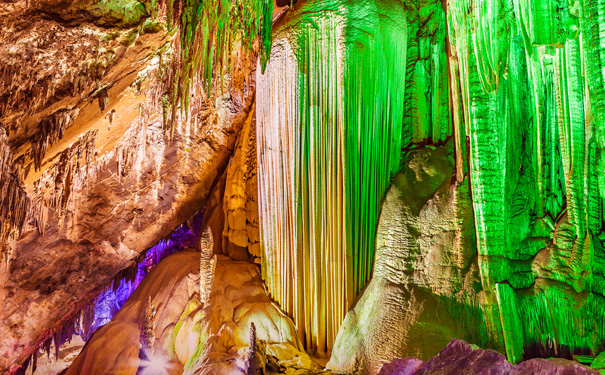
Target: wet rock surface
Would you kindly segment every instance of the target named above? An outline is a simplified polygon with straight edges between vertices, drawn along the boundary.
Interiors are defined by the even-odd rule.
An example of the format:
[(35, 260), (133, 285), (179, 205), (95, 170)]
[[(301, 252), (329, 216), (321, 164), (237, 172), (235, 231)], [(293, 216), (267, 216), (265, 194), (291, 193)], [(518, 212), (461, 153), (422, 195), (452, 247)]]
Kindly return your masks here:
[(493, 350), (484, 350), (460, 340), (452, 340), (438, 355), (425, 362), (415, 358), (396, 359), (384, 365), (378, 374), (383, 375), (455, 375), (459, 374), (472, 375), (570, 375), (574, 374), (583, 375), (598, 375), (598, 372), (572, 361), (558, 358), (550, 359), (532, 359), (513, 366), (504, 356)]

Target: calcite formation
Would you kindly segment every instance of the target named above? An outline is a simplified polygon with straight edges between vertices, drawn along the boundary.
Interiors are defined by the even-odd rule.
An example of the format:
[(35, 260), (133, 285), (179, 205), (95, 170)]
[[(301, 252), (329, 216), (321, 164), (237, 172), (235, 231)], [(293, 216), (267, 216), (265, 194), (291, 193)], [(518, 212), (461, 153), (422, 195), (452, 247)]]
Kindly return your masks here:
[[(0, 372), (23, 373), (26, 362), (54, 339), (56, 351), (75, 332), (89, 342), (67, 373), (100, 373), (104, 367), (118, 370), (128, 358), (126, 373), (146, 372), (140, 350), (141, 324), (148, 328), (142, 338), (153, 356), (176, 372), (189, 374), (321, 372), (306, 352), (323, 358), (330, 370), (352, 374), (478, 372), (485, 363), (494, 374), (591, 372), (570, 362), (530, 359), (536, 357), (593, 358), (605, 349), (605, 0), (83, 0), (0, 0), (0, 357)], [(162, 271), (151, 270), (159, 260), (138, 257), (185, 222), (193, 232), (187, 243), (198, 249), (173, 256)], [(149, 274), (135, 291), (123, 276), (141, 267)], [(128, 302), (105, 294), (112, 282), (132, 294)], [(112, 301), (118, 306), (102, 316), (90, 313), (90, 306)], [(156, 319), (141, 323), (147, 305), (157, 307)], [(496, 351), (483, 351), (454, 340), (437, 356), (454, 337)]]
[(213, 243), (211, 231), (207, 228), (202, 235), (202, 240), (200, 262), (200, 287), (199, 291), (200, 295), (200, 302), (205, 305), (209, 303), (210, 295), (212, 288), (216, 268), (216, 256), (213, 252)]
[(370, 278), (379, 205), (392, 173), (399, 168), (404, 91), (407, 24), (403, 7), (400, 3), (373, 1), (366, 3), (330, 1), (308, 1), (274, 27), (272, 54), (265, 73), (257, 78), (259, 88), (256, 102), (260, 217), (263, 274), (271, 294), (292, 317), (307, 348), (325, 355), (329, 352), (345, 313), (352, 305), (358, 292)]
[(535, 1), (483, 2), (454, 1), (447, 4), (450, 66), (457, 69), (458, 103), (452, 103), (461, 120), (453, 131), (468, 138), (466, 151), (468, 160), (466, 173), (470, 181), (476, 227), (478, 260), (485, 297), (482, 303), (487, 329), (487, 341), (506, 352), (510, 361), (517, 362), (525, 355), (561, 355), (565, 352), (587, 349), (596, 354), (602, 347), (603, 337), (602, 292), (603, 207), (602, 160), (603, 134), (602, 90), (603, 72), (600, 63), (602, 32), (598, 26), (603, 9), (600, 1), (563, 3)]
[[(237, 260), (252, 260), (258, 263), (261, 255), (260, 250), (257, 177), (256, 168), (256, 152), (255, 121), (251, 111), (251, 114), (244, 123), (237, 142), (231, 159), (227, 167), (210, 194), (204, 209), (204, 219), (202, 226), (207, 226), (213, 239), (212, 252), (226, 255)], [(204, 250), (205, 246), (202, 237), (199, 247)]]
[(8, 245), (8, 241), (17, 237), (20, 233), (26, 219), (30, 204), (30, 199), (27, 195), (21, 181), (19, 174), (21, 167), (19, 163), (14, 163), (8, 143), (8, 138), (4, 129), (0, 127), (0, 231), (0, 252), (4, 255), (2, 260), (5, 265), (12, 256), (12, 252)]
[[(254, 98), (254, 61), (248, 66), (241, 64), (210, 92), (188, 82), (197, 89), (191, 93), (186, 116), (171, 110), (178, 103), (170, 103), (168, 121), (175, 126), (171, 142), (165, 136), (163, 94), (171, 90), (171, 77), (180, 71), (181, 10), (191, 9), (191, 3), (174, 14), (173, 33), (167, 33), (167, 4), (132, 2), (73, 2), (47, 1), (42, 4), (16, 1), (0, 3), (2, 51), (0, 67), (2, 71), (0, 149), (0, 246), (2, 254), (0, 325), (0, 372), (17, 369), (49, 338), (65, 329), (71, 333), (73, 319), (102, 292), (122, 270), (136, 263), (139, 254), (152, 246), (204, 207), (206, 198), (226, 167), (240, 131), (249, 114)], [(140, 17), (130, 12), (144, 10)], [(97, 12), (94, 7), (110, 7)]]
[[(498, 349), (513, 363), (532, 356), (564, 356), (587, 351), (595, 355), (603, 348), (602, 280), (603, 222), (603, 107), (602, 31), (599, 26), (604, 9), (600, 1), (451, 1), (390, 2), (387, 10), (381, 2), (304, 2), (274, 27), (272, 56), (265, 74), (258, 79), (257, 106), (261, 232), (264, 273), (269, 290), (293, 318), (308, 349), (329, 352), (342, 318), (373, 271), (374, 278), (399, 278), (412, 288), (422, 288), (429, 299), (448, 300), (439, 305), (465, 327), (472, 342)], [(374, 232), (386, 184), (418, 144), (441, 148), (449, 137), (454, 144), (451, 197), (433, 207), (445, 216), (433, 216), (445, 226), (453, 219), (456, 237), (441, 245), (452, 280), (443, 280), (444, 267), (425, 268), (435, 254), (425, 242), (439, 233), (429, 221), (419, 227), (420, 237), (410, 242), (403, 227), (385, 253), (406, 253), (405, 262), (386, 270), (374, 256)], [(392, 317), (369, 313), (381, 305), (406, 306), (419, 297), (413, 293), (387, 303), (388, 284), (377, 287), (370, 283), (350, 316), (361, 323), (341, 327), (342, 353), (333, 353), (332, 359), (348, 356), (349, 336), (366, 342), (359, 348), (372, 347), (375, 338), (386, 358), (396, 352), (412, 354), (415, 348), (404, 349), (410, 333), (390, 343), (384, 343), (390, 330), (368, 329), (388, 325)], [(451, 329), (437, 334), (441, 343), (451, 338)], [(357, 365), (373, 362), (370, 348)], [(364, 57), (369, 50), (374, 60), (367, 72)], [(402, 222), (386, 219), (385, 226), (397, 228)], [(403, 317), (391, 323), (401, 329), (407, 322)], [(413, 207), (412, 195), (399, 198)], [(406, 213), (407, 220), (418, 214)]]
[(347, 315), (340, 329), (327, 367), (336, 371), (351, 373), (377, 373), (384, 363), (403, 354), (426, 359), (436, 354), (454, 338), (476, 340), (485, 333), (485, 328), (477, 324), (481, 311), (478, 301), (481, 295), (480, 278), (474, 234), (474, 222), (468, 185), (458, 185), (455, 181), (453, 150), (450, 141), (446, 146), (433, 150), (426, 148), (414, 152), (401, 173), (396, 176), (385, 197), (377, 230), (376, 250), (373, 277), (354, 307)]
[(250, 343), (250, 327), (254, 322), (255, 328), (255, 338), (264, 340), (269, 344), (285, 343), (296, 351), (302, 349), (291, 320), (272, 303), (266, 294), (257, 265), (243, 261), (234, 261), (223, 255), (218, 255), (215, 274), (209, 301), (204, 307), (202, 322), (204, 341), (200, 343), (201, 348), (189, 367), (188, 374), (227, 374), (236, 371), (238, 358), (237, 351), (242, 348), (247, 348)]
[[(150, 273), (111, 321), (95, 332), (84, 349), (65, 373), (66, 375), (75, 374), (102, 374), (111, 373), (136, 374), (139, 367), (144, 368), (150, 364), (139, 361), (139, 352), (141, 345), (150, 345), (146, 354), (148, 362), (152, 357), (163, 358), (166, 370), (175, 373), (178, 368), (182, 372), (182, 365), (168, 356), (173, 344), (172, 329), (183, 314), (188, 312), (189, 302), (199, 291), (198, 261), (199, 253), (195, 251), (185, 251), (170, 256)], [(150, 304), (155, 308), (155, 313), (149, 310)], [(144, 339), (142, 344), (138, 338)]]

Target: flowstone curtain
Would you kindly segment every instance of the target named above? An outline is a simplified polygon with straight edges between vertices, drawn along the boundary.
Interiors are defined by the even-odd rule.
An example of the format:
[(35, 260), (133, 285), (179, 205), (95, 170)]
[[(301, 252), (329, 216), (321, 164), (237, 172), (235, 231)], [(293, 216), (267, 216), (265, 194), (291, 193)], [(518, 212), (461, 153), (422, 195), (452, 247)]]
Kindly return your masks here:
[(260, 211), (264, 277), (271, 295), (293, 318), (305, 346), (321, 354), (329, 353), (341, 322), (359, 292), (370, 278), (373, 264), (375, 233), (381, 201), (393, 173), (399, 170), (406, 68), (407, 26), (402, 7), (397, 1), (307, 1), (294, 15), (275, 28), (272, 54), (265, 73), (258, 78), (257, 107)]

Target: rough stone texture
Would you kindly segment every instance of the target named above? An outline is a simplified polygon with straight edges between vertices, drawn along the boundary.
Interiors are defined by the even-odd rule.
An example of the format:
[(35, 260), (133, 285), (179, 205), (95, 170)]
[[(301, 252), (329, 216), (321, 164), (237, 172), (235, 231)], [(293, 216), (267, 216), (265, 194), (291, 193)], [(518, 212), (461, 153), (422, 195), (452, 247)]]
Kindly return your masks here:
[(384, 364), (380, 370), (379, 375), (414, 375), (422, 372), (427, 363), (419, 359), (411, 357), (401, 359), (397, 358), (390, 362)]
[(553, 359), (532, 359), (516, 365), (510, 371), (509, 375), (525, 375), (529, 374), (536, 375), (585, 375), (596, 375), (600, 373), (577, 363), (569, 360), (558, 358)]
[(504, 356), (493, 350), (484, 350), (460, 340), (452, 340), (438, 355), (425, 362), (414, 358), (396, 359), (384, 365), (378, 374), (383, 375), (466, 375), (570, 375), (574, 374), (595, 375), (599, 373), (576, 362), (563, 359), (532, 359), (513, 366)]
[(467, 373), (481, 375), (503, 375), (508, 374), (512, 366), (503, 355), (493, 350), (482, 350), (463, 341), (459, 340), (453, 340), (435, 357), (431, 358), (423, 369), (422, 374), (463, 374)]
[[(241, 358), (246, 354), (250, 339), (250, 325), (254, 322), (257, 339), (266, 341), (268, 348), (273, 344), (287, 345), (290, 357), (281, 359), (289, 359), (296, 354), (305, 355), (301, 344), (297, 337), (293, 323), (267, 296), (258, 265), (243, 261), (235, 261), (223, 255), (218, 255), (213, 285), (208, 304), (204, 306), (204, 316), (199, 324), (203, 327), (203, 352), (186, 373), (191, 375), (208, 374), (225, 374), (238, 373), (238, 367), (245, 371), (245, 365)], [(238, 354), (241, 348), (242, 354)]]
[(256, 121), (253, 117), (250, 122), (245, 123), (237, 143), (236, 148), (230, 161), (227, 171), (224, 199), (225, 226), (223, 232), (223, 236), (227, 242), (223, 251), (227, 254), (234, 254), (239, 249), (245, 248), (252, 257), (261, 258), (260, 247), (258, 207), (258, 193), (256, 155), (257, 151), (256, 144)]
[(377, 247), (373, 278), (341, 326), (328, 367), (333, 370), (351, 373), (376, 374), (383, 364), (399, 357), (414, 356), (427, 359), (436, 354), (454, 337), (475, 338), (472, 326), (465, 321), (464, 310), (455, 308), (459, 304), (477, 304), (477, 285), (479, 278), (474, 245), (472, 239), (473, 218), (466, 186), (457, 184), (454, 179), (453, 155), (449, 146), (433, 150), (427, 148), (414, 152), (403, 172), (397, 175), (385, 198), (377, 233)]
[[(207, 197), (226, 167), (243, 123), (248, 122), (254, 96), (254, 66), (234, 70), (232, 77), (237, 87), (225, 80), (224, 93), (216, 93), (206, 100), (200, 91), (191, 92), (190, 122), (175, 120), (175, 136), (172, 142), (165, 140), (161, 96), (169, 68), (167, 61), (175, 44), (163, 30), (154, 33), (139, 25), (128, 30), (132, 20), (115, 21), (113, 13), (99, 16), (72, 12), (70, 7), (84, 6), (82, 2), (49, 1), (28, 6), (25, 1), (4, 2), (0, 3), (0, 50), (0, 123), (9, 136), (0, 146), (2, 175), (10, 175), (17, 192), (26, 192), (17, 206), (28, 211), (22, 226), (15, 214), (21, 212), (1, 199), (2, 253), (12, 259), (9, 270), (0, 273), (0, 372), (16, 368), (43, 342), (78, 312), (80, 308), (108, 284), (119, 271), (132, 264), (138, 255), (161, 239), (203, 207)], [(138, 2), (122, 1), (122, 5), (139, 7)], [(6, 245), (5, 238), (14, 240)]]
[(605, 352), (600, 352), (594, 359), (594, 360), (591, 365), (591, 368), (598, 371), (602, 373), (605, 372)]

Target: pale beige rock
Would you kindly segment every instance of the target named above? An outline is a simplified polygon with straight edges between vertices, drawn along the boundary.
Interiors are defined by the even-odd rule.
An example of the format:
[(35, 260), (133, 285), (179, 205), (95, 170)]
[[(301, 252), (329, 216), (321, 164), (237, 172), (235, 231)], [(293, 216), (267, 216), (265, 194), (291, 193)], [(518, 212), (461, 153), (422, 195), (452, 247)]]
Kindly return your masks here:
[(245, 370), (245, 361), (243, 357), (247, 351), (250, 339), (250, 326), (253, 322), (256, 327), (256, 337), (266, 342), (267, 346), (267, 353), (271, 353), (272, 344), (286, 344), (292, 353), (303, 355), (304, 351), (296, 333), (293, 323), (268, 297), (265, 292), (265, 288), (260, 275), (260, 268), (256, 265), (248, 262), (232, 260), (222, 255), (218, 255), (215, 277), (209, 303), (205, 309), (205, 316), (201, 325), (205, 327), (206, 342), (205, 351), (192, 370), (186, 372), (186, 374), (211, 374), (215, 375), (240, 373)]
[(247, 260), (251, 256), (260, 259), (260, 243), (258, 205), (258, 190), (256, 168), (256, 122), (254, 117), (250, 117), (244, 124), (228, 166), (225, 172), (212, 192), (205, 210), (205, 218), (203, 226), (210, 226), (215, 237), (214, 252), (225, 255), (237, 260)]
[(411, 356), (427, 359), (436, 354), (454, 338), (468, 337), (467, 327), (450, 315), (446, 307), (458, 298), (470, 298), (469, 305), (479, 304), (474, 287), (479, 280), (474, 239), (471, 234), (474, 225), (469, 196), (464, 187), (456, 187), (453, 177), (454, 167), (448, 146), (435, 150), (423, 149), (415, 153), (404, 171), (396, 176), (385, 198), (377, 231), (376, 250), (373, 277), (354, 307), (347, 315), (340, 329), (327, 367), (335, 371), (358, 374), (376, 374), (385, 363), (393, 359)]

